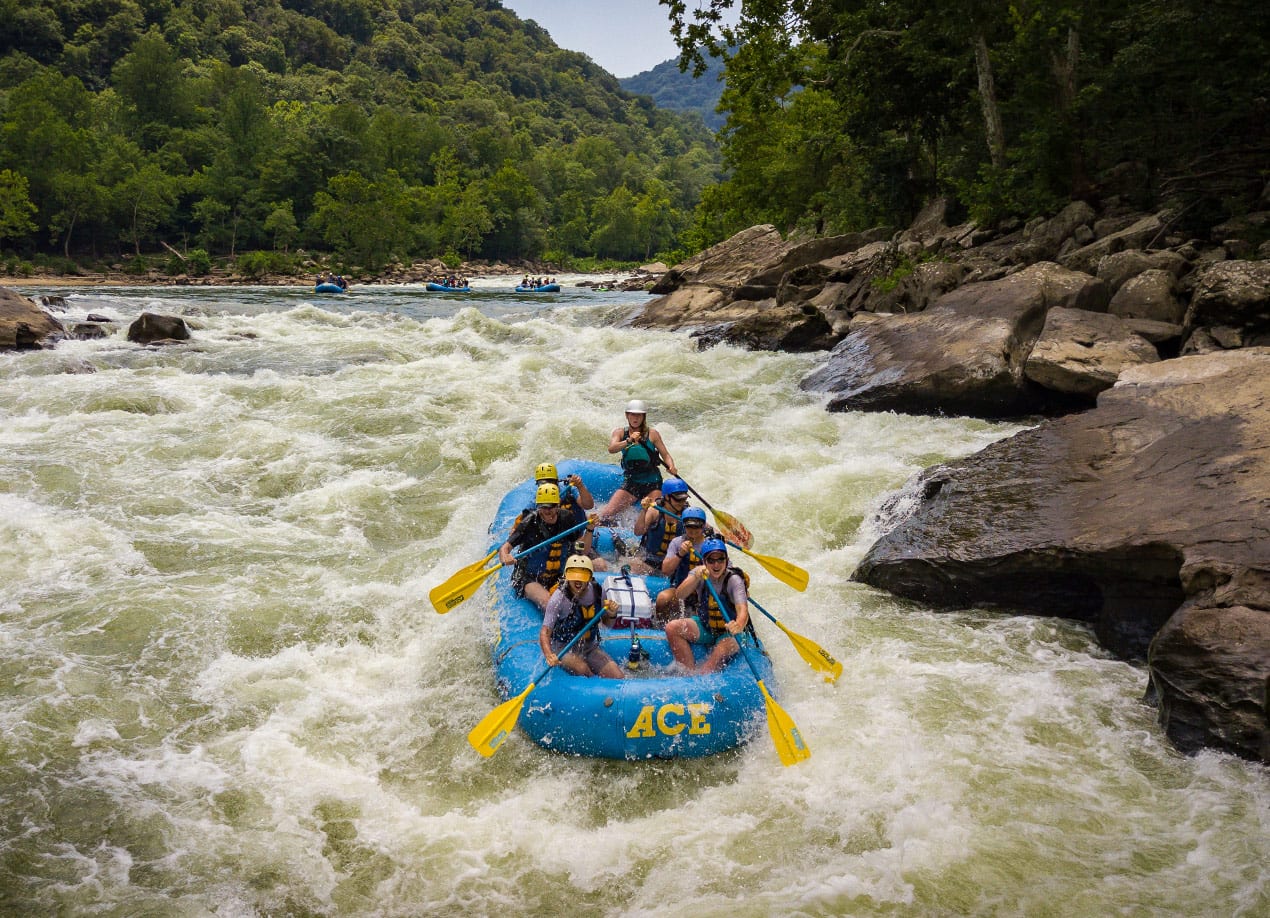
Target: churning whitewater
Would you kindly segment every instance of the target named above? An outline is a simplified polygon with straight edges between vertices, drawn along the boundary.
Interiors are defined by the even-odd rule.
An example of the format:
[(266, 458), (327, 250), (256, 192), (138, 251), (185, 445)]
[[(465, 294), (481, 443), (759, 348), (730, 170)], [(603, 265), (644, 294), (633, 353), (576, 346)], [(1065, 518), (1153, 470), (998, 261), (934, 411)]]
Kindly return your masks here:
[[(65, 321), (103, 313), (121, 323), (113, 337), (0, 356), (0, 912), (8, 914), (758, 916), (776, 914), (1264, 915), (1269, 911), (1270, 789), (1265, 768), (1216, 753), (1178, 755), (1143, 702), (1145, 670), (1102, 653), (1083, 628), (1060, 620), (932, 611), (848, 581), (852, 569), (887, 523), (877, 512), (922, 467), (971, 453), (1020, 428), (971, 420), (828, 412), (796, 383), (820, 358), (719, 347), (699, 353), (688, 335), (615, 326), (644, 297), (566, 287), (559, 296), (523, 298), (489, 280), (462, 297), (385, 286), (326, 299), (296, 288), (122, 288), (67, 291)], [(811, 572), (810, 589), (797, 594), (752, 564), (753, 595), (791, 629), (813, 638), (846, 667), (836, 685), (824, 682), (764, 617), (755, 622), (775, 665), (774, 693), (811, 748), (811, 759), (783, 769), (761, 723), (748, 745), (714, 758), (633, 763), (558, 757), (516, 733), (488, 760), (468, 746), (467, 731), (500, 702), (489, 657), (488, 591), (442, 617), (429, 606), (428, 591), (490, 550), (489, 524), (502, 495), (546, 460), (613, 461), (604, 448), (628, 398), (643, 398), (685, 478), (711, 503), (746, 521), (757, 551), (791, 560)], [(185, 316), (192, 341), (149, 349), (126, 343), (122, 329), (144, 310)]]

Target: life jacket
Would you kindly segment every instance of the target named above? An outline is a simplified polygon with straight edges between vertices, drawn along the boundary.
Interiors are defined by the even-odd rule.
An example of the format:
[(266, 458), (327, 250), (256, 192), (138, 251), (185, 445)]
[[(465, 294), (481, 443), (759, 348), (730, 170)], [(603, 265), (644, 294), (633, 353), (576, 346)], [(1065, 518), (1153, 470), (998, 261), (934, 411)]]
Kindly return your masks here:
[(670, 576), (669, 583), (670, 587), (676, 587), (686, 579), (691, 570), (703, 564), (704, 560), (698, 552), (697, 547), (688, 539), (689, 551), (687, 556), (682, 558), (676, 568)]
[[(682, 521), (659, 511), (656, 521), (649, 526), (641, 538), (641, 546), (649, 560), (659, 564), (664, 559), (669, 546), (672, 540), (683, 532)], [(654, 505), (660, 508), (665, 508), (664, 499), (658, 499)]]
[[(601, 610), (598, 602), (599, 588), (592, 581), (582, 595), (592, 597), (592, 602), (584, 605), (570, 594), (566, 594), (571, 608), (563, 615), (559, 616), (553, 624), (551, 632), (551, 638), (553, 642), (561, 645), (566, 644), (576, 636), (594, 617)], [(594, 636), (593, 630), (586, 640)]]
[(578, 504), (579, 494), (574, 486), (566, 486), (560, 489), (561, 502), (560, 507), (560, 514), (562, 519), (568, 519), (570, 526), (574, 526), (587, 520), (586, 512)]
[[(545, 585), (557, 582), (560, 576), (565, 558), (566, 539), (558, 539), (517, 560), (516, 571)], [(509, 537), (509, 542), (515, 547), (520, 545), (529, 546), (536, 545), (577, 525), (570, 521), (563, 512), (558, 515), (556, 523), (550, 526), (544, 522), (533, 507), (528, 507), (519, 515)]]
[[(639, 443), (631, 443), (621, 450), (621, 466), (627, 479), (633, 482), (645, 482), (659, 480), (658, 466), (661, 462), (661, 458), (656, 447), (646, 435)], [(629, 426), (624, 428), (623, 434), (624, 438), (629, 438), (631, 431)]]
[(750, 578), (742, 569), (729, 565), (722, 579), (718, 592), (723, 601), (727, 606), (727, 617), (724, 616), (709, 585), (703, 582), (697, 588), (697, 615), (702, 624), (714, 634), (724, 634), (727, 621), (736, 618), (736, 613), (728, 596), (728, 585), (734, 575), (742, 577), (748, 597)]

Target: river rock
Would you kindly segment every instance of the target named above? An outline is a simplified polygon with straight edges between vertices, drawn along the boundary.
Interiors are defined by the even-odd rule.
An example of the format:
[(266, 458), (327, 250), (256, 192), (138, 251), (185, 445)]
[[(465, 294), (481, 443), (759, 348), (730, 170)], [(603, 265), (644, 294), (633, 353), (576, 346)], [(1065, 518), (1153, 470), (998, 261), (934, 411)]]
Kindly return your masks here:
[[(1103, 644), (1122, 657), (1142, 657), (1163, 625), (1183, 606), (1246, 622), (1240, 607), (1270, 615), (1270, 389), (1270, 348), (1248, 348), (1137, 366), (1123, 371), (1117, 384), (1099, 395), (1096, 409), (1050, 421), (997, 443), (967, 459), (929, 469), (918, 478), (912, 512), (871, 547), (852, 578), (925, 602), (948, 607), (992, 606), (1088, 621)], [(1225, 708), (1223, 699), (1264, 698), (1270, 649), (1265, 629), (1236, 624), (1206, 629), (1247, 638), (1200, 639), (1189, 633), (1185, 617), (1162, 640), (1152, 670), (1167, 728), (1184, 746), (1198, 740), (1247, 755), (1248, 744), (1229, 739), (1244, 733), (1246, 717)], [(1250, 742), (1264, 759), (1266, 720), (1263, 706), (1259, 739)], [(1231, 678), (1240, 684), (1201, 691), (1192, 686)], [(1176, 649), (1179, 641), (1204, 644), (1204, 652)], [(1260, 660), (1260, 675), (1233, 659)], [(1203, 718), (1178, 712), (1202, 704)]]
[(1179, 299), (1175, 291), (1174, 275), (1170, 271), (1162, 269), (1147, 269), (1124, 282), (1112, 297), (1107, 311), (1123, 318), (1139, 318), (1174, 324), (1182, 322), (1187, 308)]
[(1127, 227), (1099, 238), (1095, 241), (1060, 257), (1058, 262), (1071, 270), (1092, 273), (1096, 271), (1099, 264), (1104, 257), (1126, 249), (1147, 247), (1157, 239), (1165, 230), (1172, 218), (1168, 211), (1142, 217)]
[(1257, 345), (1270, 344), (1270, 261), (1223, 261), (1208, 266), (1200, 274), (1183, 324), (1188, 334), (1199, 328), (1223, 326), (1237, 329), (1244, 344)]
[(31, 300), (7, 288), (0, 287), (0, 350), (50, 348), (65, 334), (65, 328), (59, 321), (38, 306)]
[(1107, 283), (1114, 295), (1127, 281), (1148, 270), (1166, 270), (1176, 279), (1181, 276), (1189, 267), (1186, 259), (1179, 253), (1168, 250), (1146, 252), (1139, 249), (1128, 249), (1102, 257), (1097, 264), (1096, 275)]
[(190, 339), (190, 333), (184, 319), (177, 317), (144, 312), (128, 327), (127, 341), (143, 344), (164, 344)]
[(1159, 361), (1158, 351), (1151, 343), (1131, 331), (1119, 317), (1107, 314), (1057, 307), (1049, 310), (1042, 332), (1025, 363), (1025, 376), (1037, 384), (1054, 391), (1093, 399), (1098, 393), (1112, 386), (1122, 371), (1129, 366)]
[(1219, 607), (1188, 603), (1167, 621), (1151, 644), (1148, 661), (1152, 695), (1159, 705), (1160, 720), (1170, 738), (1181, 749), (1190, 753), (1208, 745), (1231, 750), (1249, 759), (1270, 762), (1270, 733), (1267, 729), (1267, 688), (1270, 684), (1270, 611), (1243, 606)]
[[(1015, 259), (1022, 263), (1030, 263), (1042, 260), (1050, 260), (1056, 257), (1065, 243), (1071, 239), (1078, 229), (1089, 227), (1096, 215), (1094, 208), (1084, 201), (1073, 201), (1052, 218), (1043, 221), (1024, 233), (1025, 242), (1015, 251)], [(1083, 237), (1087, 242), (1092, 236), (1092, 231)], [(1080, 245), (1073, 245), (1074, 250)]]
[(800, 382), (802, 389), (835, 393), (828, 410), (893, 410), (914, 413), (951, 413), (987, 417), (1012, 416), (1037, 410), (1038, 394), (1024, 376), (1025, 362), (1044, 324), (1046, 312), (1054, 306), (1101, 309), (1107, 305), (1106, 285), (1092, 277), (1068, 271), (1045, 261), (997, 281), (967, 284), (938, 298), (925, 312), (909, 315), (876, 316), (860, 313), (852, 320), (848, 333), (831, 353), (827, 363)]

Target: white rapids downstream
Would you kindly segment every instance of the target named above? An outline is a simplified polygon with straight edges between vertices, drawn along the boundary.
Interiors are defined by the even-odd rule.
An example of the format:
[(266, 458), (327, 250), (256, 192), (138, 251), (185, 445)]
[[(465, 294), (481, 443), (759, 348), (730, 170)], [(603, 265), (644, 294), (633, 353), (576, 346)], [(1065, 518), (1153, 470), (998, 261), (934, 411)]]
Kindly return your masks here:
[[(66, 295), (65, 321), (100, 312), (120, 322), (113, 337), (0, 356), (0, 914), (520, 916), (1017, 915), (1270, 915), (1270, 786), (1265, 768), (1211, 751), (1185, 758), (1170, 746), (1144, 703), (1144, 668), (1110, 658), (1082, 627), (1060, 620), (926, 609), (848, 580), (882, 525), (875, 511), (924, 466), (968, 454), (1021, 428), (972, 420), (829, 412), (796, 383), (820, 358), (719, 347), (700, 353), (686, 334), (613, 327), (644, 296), (567, 288), (553, 297), (516, 297), (509, 281), (485, 280), (466, 296), (431, 295), (416, 287), (371, 287), (328, 298), (295, 287), (18, 289)], [(643, 398), (686, 479), (711, 503), (746, 522), (757, 550), (807, 568), (812, 586), (797, 594), (752, 564), (753, 594), (786, 625), (827, 648), (846, 668), (837, 684), (825, 684), (764, 617), (755, 623), (775, 661), (774, 693), (813, 751), (810, 760), (782, 769), (762, 723), (749, 745), (710, 759), (629, 763), (553, 756), (516, 734), (489, 760), (474, 753), (465, 735), (499, 701), (489, 660), (486, 593), (441, 617), (428, 605), (428, 590), (486, 553), (498, 499), (540, 462), (572, 457), (611, 462), (604, 448), (628, 398)], [(143, 310), (183, 315), (194, 330), (190, 343), (150, 349), (126, 343), (122, 329)]]

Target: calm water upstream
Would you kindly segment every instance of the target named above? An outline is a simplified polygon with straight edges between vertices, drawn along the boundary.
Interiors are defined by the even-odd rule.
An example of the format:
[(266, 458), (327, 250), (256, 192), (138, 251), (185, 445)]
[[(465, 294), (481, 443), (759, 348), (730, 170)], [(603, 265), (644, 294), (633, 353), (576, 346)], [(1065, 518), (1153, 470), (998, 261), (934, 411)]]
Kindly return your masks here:
[[(1104, 654), (1082, 628), (1057, 620), (932, 612), (847, 580), (879, 529), (871, 513), (924, 465), (968, 454), (1019, 428), (970, 420), (830, 413), (795, 385), (817, 358), (718, 348), (698, 354), (687, 335), (606, 326), (643, 296), (569, 289), (548, 298), (516, 297), (510, 278), (458, 298), (410, 288), (360, 288), (342, 299), (284, 287), (65, 290), (70, 320), (97, 311), (122, 322), (115, 337), (0, 358), (0, 913), (127, 915), (687, 915), (1270, 915), (1270, 782), (1265, 769), (1221, 754), (1177, 755), (1142, 702), (1145, 671)], [(441, 617), (430, 608), (428, 589), (486, 552), (488, 522), (502, 494), (541, 461), (572, 457), (607, 460), (606, 439), (628, 397), (642, 397), (689, 482), (756, 533), (755, 549), (807, 567), (812, 588), (800, 595), (753, 567), (755, 596), (789, 627), (828, 648), (847, 668), (838, 685), (824, 684), (766, 618), (756, 623), (776, 661), (777, 696), (814, 751), (809, 762), (782, 769), (762, 724), (753, 743), (717, 759), (635, 764), (554, 757), (517, 734), (488, 761), (468, 747), (466, 731), (497, 703), (480, 597)], [(195, 329), (192, 343), (157, 350), (127, 344), (122, 329), (143, 310), (183, 314)]]

